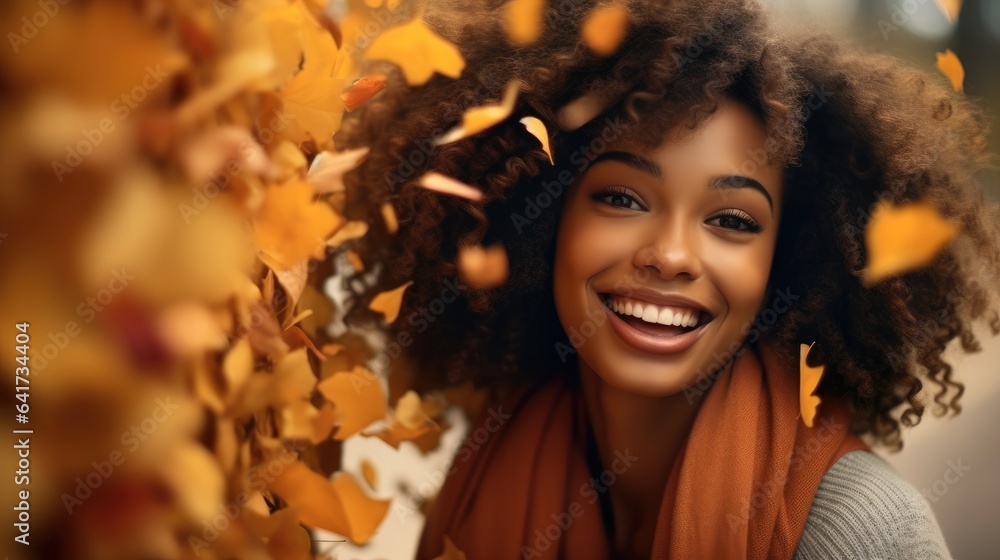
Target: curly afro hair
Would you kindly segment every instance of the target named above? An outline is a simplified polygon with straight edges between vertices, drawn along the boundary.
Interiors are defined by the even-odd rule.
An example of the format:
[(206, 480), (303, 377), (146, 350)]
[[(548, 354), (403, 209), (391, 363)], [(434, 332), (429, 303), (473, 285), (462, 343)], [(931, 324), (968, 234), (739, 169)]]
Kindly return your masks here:
[[(389, 370), (412, 372), (418, 391), (470, 383), (497, 393), (568, 369), (554, 350), (567, 339), (555, 313), (551, 285), (554, 239), (567, 181), (586, 166), (588, 149), (601, 149), (597, 139), (610, 130), (651, 148), (674, 126), (698, 127), (729, 96), (743, 101), (762, 118), (768, 138), (766, 158), (786, 167), (786, 199), (770, 285), (801, 295), (795, 305), (760, 334), (792, 358), (801, 342), (816, 341), (828, 370), (819, 391), (843, 396), (852, 404), (855, 431), (895, 448), (901, 446), (900, 426), (917, 424), (924, 410), (923, 383), (930, 381), (937, 413), (958, 412), (962, 387), (941, 354), (955, 337), (967, 352), (979, 350), (972, 322), (985, 319), (994, 334), (1000, 332), (995, 283), (1000, 262), (997, 209), (984, 203), (980, 183), (989, 163), (985, 120), (975, 105), (949, 90), (943, 78), (931, 77), (890, 57), (865, 53), (828, 36), (788, 37), (773, 31), (763, 8), (755, 2), (705, 0), (694, 9), (687, 2), (626, 1), (630, 24), (620, 50), (606, 58), (593, 54), (580, 40), (581, 24), (599, 1), (550, 1), (542, 39), (529, 47), (513, 47), (505, 37), (502, 1), (453, 0), (428, 6), (423, 18), (460, 47), (468, 66), (457, 81), (437, 75), (422, 87), (408, 87), (394, 68), (374, 63), (372, 70), (390, 75), (387, 91), (347, 118), (336, 139), (341, 147), (371, 146), (371, 154), (347, 178), (347, 217), (385, 225), (381, 205), (391, 203), (400, 219), (398, 233), (377, 226), (352, 246), (366, 262), (378, 263), (377, 273), (347, 279), (354, 300), (346, 318), (349, 324), (380, 324), (367, 305), (376, 294), (411, 280), (398, 320), (381, 328), (396, 343)], [(928, 267), (866, 287), (860, 280), (865, 263), (864, 225), (876, 203), (931, 202), (944, 217), (960, 225), (962, 234)], [(503, 244), (510, 258), (510, 278), (501, 288), (477, 288), (461, 284), (456, 260), (461, 246)], [(522, 85), (512, 116), (485, 132), (437, 147), (432, 140), (460, 122), (465, 109), (497, 101), (513, 78)], [(476, 202), (441, 195), (414, 185), (430, 169), (479, 187), (485, 196)], [(555, 165), (518, 121), (529, 114), (542, 120), (550, 132)], [(573, 129), (562, 109), (581, 99), (594, 110), (586, 123)]]

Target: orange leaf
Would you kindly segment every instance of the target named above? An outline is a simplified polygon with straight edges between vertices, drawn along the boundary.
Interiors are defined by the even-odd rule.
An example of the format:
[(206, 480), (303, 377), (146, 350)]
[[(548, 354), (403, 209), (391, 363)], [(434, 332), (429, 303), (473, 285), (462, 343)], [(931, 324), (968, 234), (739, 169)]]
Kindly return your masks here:
[(404, 292), (413, 282), (409, 281), (404, 284), (396, 288), (377, 294), (369, 305), (369, 309), (383, 314), (387, 323), (393, 323), (398, 316), (401, 305)]
[(962, 0), (935, 0), (935, 2), (950, 22), (956, 21), (962, 6)]
[(487, 129), (506, 119), (512, 111), (515, 105), (520, 85), (516, 80), (509, 83), (506, 88), (501, 103), (475, 107), (464, 112), (462, 124), (452, 129), (436, 140), (436, 144), (440, 145), (456, 141)]
[(369, 148), (364, 147), (342, 152), (333, 152), (325, 151), (318, 154), (312, 163), (307, 174), (307, 180), (314, 188), (317, 193), (322, 194), (346, 191), (343, 181), (343, 174), (355, 168), (369, 152)]
[(521, 119), (519, 122), (523, 124), (529, 133), (536, 137), (540, 142), (544, 151), (549, 157), (550, 163), (554, 163), (554, 161), (550, 147), (549, 138), (547, 130), (544, 123), (536, 117), (528, 116)]
[(332, 483), (347, 511), (352, 532), (346, 536), (358, 544), (363, 544), (370, 539), (375, 530), (385, 517), (388, 511), (391, 501), (373, 499), (367, 496), (352, 476), (342, 472), (335, 475)]
[(608, 56), (616, 52), (625, 36), (629, 25), (628, 13), (621, 4), (613, 4), (597, 8), (588, 15), (582, 27), (581, 33), (583, 41), (591, 51), (600, 56)]
[(382, 75), (365, 76), (358, 80), (345, 92), (341, 94), (346, 110), (350, 112), (356, 109), (369, 100), (386, 86), (386, 77)]
[(478, 200), (482, 198), (482, 192), (471, 186), (436, 172), (428, 172), (419, 179), (419, 185), (430, 190), (474, 200)]
[(466, 560), (466, 554), (457, 548), (448, 536), (444, 536), (444, 540), (445, 544), (443, 553), (432, 560)]
[(505, 7), (505, 14), (507, 34), (513, 44), (521, 46), (525, 46), (535, 42), (541, 35), (543, 27), (543, 19), (545, 4), (544, 0), (511, 0)]
[(342, 227), (327, 241), (327, 245), (331, 247), (337, 247), (346, 241), (362, 237), (368, 232), (368, 224), (363, 221), (349, 221)]
[(398, 220), (394, 209), (391, 203), (387, 202), (383, 202), (380, 209), (387, 232), (393, 235), (398, 229)]
[(800, 410), (803, 421), (806, 426), (811, 428), (817, 411), (817, 408), (821, 401), (819, 397), (813, 395), (822, 377), (825, 366), (822, 365), (813, 367), (807, 365), (807, 356), (812, 347), (815, 343), (809, 345), (803, 344), (800, 345)]
[(339, 427), (333, 438), (341, 440), (359, 432), (373, 422), (384, 419), (387, 413), (387, 406), (380, 379), (373, 373), (361, 366), (357, 366), (350, 372), (339, 372), (319, 383), (316, 388), (336, 406)]
[(455, 45), (430, 29), (423, 20), (418, 17), (409, 22), (389, 29), (377, 37), (365, 53), (365, 58), (372, 60), (386, 60), (400, 67), (409, 85), (418, 86), (427, 82), (435, 72), (457, 79), (465, 68), (465, 60)]
[(495, 245), (485, 249), (479, 246), (461, 247), (459, 257), (459, 271), (463, 280), (469, 284), (478, 287), (495, 287), (503, 284), (508, 279), (508, 257), (502, 245)]
[(957, 227), (941, 218), (935, 207), (927, 203), (917, 202), (894, 207), (881, 204), (877, 207), (865, 231), (865, 242), (868, 255), (868, 263), (863, 276), (864, 283), (869, 286), (890, 276), (929, 265), (939, 253), (957, 234)]
[(375, 468), (369, 460), (363, 460), (361, 464), (361, 468), (363, 477), (370, 488), (374, 489), (376, 484), (376, 480), (377, 474)]
[(944, 53), (937, 53), (936, 67), (950, 80), (955, 91), (962, 92), (965, 74), (963, 66), (961, 62), (955, 53), (948, 48)]

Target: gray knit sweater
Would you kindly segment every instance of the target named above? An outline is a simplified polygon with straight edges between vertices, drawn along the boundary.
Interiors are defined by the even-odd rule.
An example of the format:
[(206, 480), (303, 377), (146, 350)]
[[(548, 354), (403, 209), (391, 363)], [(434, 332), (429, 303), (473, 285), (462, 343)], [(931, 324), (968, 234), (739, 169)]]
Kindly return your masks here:
[(869, 560), (922, 560), (951, 558), (940, 529), (925, 498), (906, 482), (881, 457), (866, 451), (853, 451), (846, 454), (824, 475), (812, 504), (794, 560), (860, 559)]

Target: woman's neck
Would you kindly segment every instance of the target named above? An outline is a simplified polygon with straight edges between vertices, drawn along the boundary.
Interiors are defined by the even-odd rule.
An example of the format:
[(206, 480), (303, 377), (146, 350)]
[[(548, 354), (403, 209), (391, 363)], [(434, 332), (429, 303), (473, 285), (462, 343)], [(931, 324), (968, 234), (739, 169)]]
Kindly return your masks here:
[(614, 522), (611, 547), (617, 558), (649, 558), (662, 499), (673, 465), (689, 433), (702, 399), (691, 401), (682, 393), (664, 397), (650, 397), (638, 395), (611, 386), (585, 364), (580, 362), (581, 385), (587, 414), (605, 476), (597, 487), (609, 504)]

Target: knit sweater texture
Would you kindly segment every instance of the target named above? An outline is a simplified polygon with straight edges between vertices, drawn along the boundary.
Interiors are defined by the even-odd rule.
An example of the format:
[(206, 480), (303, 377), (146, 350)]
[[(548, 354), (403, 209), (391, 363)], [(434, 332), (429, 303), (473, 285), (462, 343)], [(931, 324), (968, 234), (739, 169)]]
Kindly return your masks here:
[(841, 457), (822, 479), (815, 496), (795, 556), (795, 560), (859, 559), (870, 560), (932, 560), (952, 558), (936, 520), (926, 499), (899, 475), (878, 455), (864, 451), (852, 451)]

